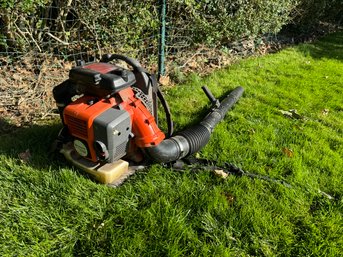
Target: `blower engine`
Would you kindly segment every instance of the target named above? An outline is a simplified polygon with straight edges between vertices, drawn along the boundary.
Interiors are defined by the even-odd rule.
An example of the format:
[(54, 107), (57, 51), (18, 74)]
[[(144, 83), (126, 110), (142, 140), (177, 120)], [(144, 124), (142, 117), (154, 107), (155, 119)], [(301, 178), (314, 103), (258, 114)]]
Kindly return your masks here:
[[(224, 117), (226, 113), (237, 101), (243, 92), (243, 87), (236, 87), (220, 104), (206, 87), (202, 87), (214, 106), (200, 123), (173, 136), (173, 125), (168, 105), (157, 85), (155, 77), (147, 72), (137, 60), (124, 56), (115, 54), (103, 56), (100, 62), (88, 63), (81, 63), (70, 70), (69, 79), (53, 89), (53, 95), (57, 105), (63, 125), (58, 137), (58, 143), (60, 151), (70, 162), (94, 176), (96, 180), (106, 184), (121, 180), (133, 172), (131, 167), (139, 167), (128, 163), (169, 163), (181, 159), (198, 151), (207, 144), (214, 128)], [(158, 99), (165, 110), (168, 127), (167, 135), (160, 130), (157, 124), (157, 113)], [(127, 69), (111, 63), (114, 59), (126, 62), (133, 70)]]

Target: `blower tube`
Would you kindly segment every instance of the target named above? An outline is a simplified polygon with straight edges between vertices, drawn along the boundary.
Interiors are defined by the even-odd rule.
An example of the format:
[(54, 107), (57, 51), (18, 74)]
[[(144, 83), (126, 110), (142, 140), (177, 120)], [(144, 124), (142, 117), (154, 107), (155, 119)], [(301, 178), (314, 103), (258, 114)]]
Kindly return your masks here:
[(241, 87), (237, 87), (221, 102), (219, 106), (212, 109), (202, 121), (198, 124), (185, 130), (170, 138), (164, 140), (156, 146), (145, 148), (144, 151), (153, 162), (158, 163), (166, 163), (178, 160), (194, 153), (203, 148), (208, 142), (215, 127), (225, 116), (228, 111), (238, 100), (242, 96), (244, 89)]

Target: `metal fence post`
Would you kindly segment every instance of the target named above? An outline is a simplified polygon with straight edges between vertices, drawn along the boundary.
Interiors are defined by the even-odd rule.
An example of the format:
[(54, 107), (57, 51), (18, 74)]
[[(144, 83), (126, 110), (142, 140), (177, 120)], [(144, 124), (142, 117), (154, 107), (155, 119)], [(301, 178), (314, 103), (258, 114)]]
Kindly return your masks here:
[(159, 37), (158, 56), (158, 79), (162, 74), (162, 76), (165, 75), (165, 54), (166, 26), (166, 0), (159, 0), (160, 10), (160, 30)]

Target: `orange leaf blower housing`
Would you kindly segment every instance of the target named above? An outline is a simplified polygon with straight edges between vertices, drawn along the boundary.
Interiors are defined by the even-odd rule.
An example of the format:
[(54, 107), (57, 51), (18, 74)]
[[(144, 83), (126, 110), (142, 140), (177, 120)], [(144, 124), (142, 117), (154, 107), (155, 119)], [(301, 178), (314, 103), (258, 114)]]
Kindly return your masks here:
[[(167, 163), (181, 159), (198, 151), (207, 144), (215, 127), (224, 117), (226, 113), (236, 102), (243, 92), (243, 88), (237, 86), (220, 104), (206, 87), (202, 87), (214, 106), (201, 122), (172, 136), (173, 126), (169, 108), (157, 86), (155, 78), (151, 75), (135, 60), (131, 58), (115, 54), (113, 55), (105, 55), (99, 63), (82, 64), (70, 70), (69, 79), (52, 89), (57, 104), (63, 125), (57, 141), (60, 146), (60, 152), (71, 162), (96, 177), (96, 179), (104, 183), (111, 183), (129, 170), (128, 160), (140, 163), (147, 160), (157, 163)], [(157, 125), (157, 97), (165, 110), (168, 127), (167, 138)], [(115, 59), (123, 60), (134, 69), (131, 70), (109, 63)]]
[[(75, 138), (73, 143), (76, 150), (81, 156), (94, 162), (109, 159), (113, 161), (126, 155), (128, 151), (135, 151), (134, 145), (140, 148), (148, 147), (159, 144), (165, 137), (164, 133), (159, 129), (151, 113), (137, 96), (132, 88), (136, 81), (133, 76), (119, 67), (108, 63), (94, 63), (71, 70), (70, 75), (71, 80), (77, 83), (82, 83), (82, 87), (87, 86), (88, 79), (93, 79), (88, 87), (94, 87), (91, 95), (85, 95), (70, 103), (64, 108), (63, 115), (64, 122), (71, 136)], [(97, 76), (103, 78), (96, 84)], [(127, 144), (132, 139), (135, 144)], [(117, 121), (113, 125), (113, 118)], [(118, 127), (127, 126), (123, 129)], [(99, 82), (106, 80), (102, 84)], [(84, 89), (85, 93), (89, 90)], [(122, 76), (128, 80), (122, 79)]]

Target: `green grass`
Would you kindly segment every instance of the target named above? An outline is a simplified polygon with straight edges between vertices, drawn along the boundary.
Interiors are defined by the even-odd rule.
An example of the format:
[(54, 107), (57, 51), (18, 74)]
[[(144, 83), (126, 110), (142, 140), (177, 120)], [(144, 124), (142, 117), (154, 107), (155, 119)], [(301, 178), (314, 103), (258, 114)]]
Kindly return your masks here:
[[(313, 44), (305, 44), (284, 50), (276, 54), (246, 60), (204, 78), (192, 75), (187, 83), (169, 90), (167, 94), (178, 130), (199, 121), (210, 105), (199, 87), (205, 83), (216, 96), (223, 96), (239, 84), (246, 90), (240, 101), (216, 129), (209, 143), (199, 154), (203, 157), (232, 162), (251, 172), (285, 180), (293, 185), (292, 189), (276, 183), (231, 176), (225, 180), (205, 171), (194, 172), (188, 171), (178, 172), (155, 164), (150, 170), (135, 174), (119, 188), (110, 188), (96, 183), (61, 159), (48, 155), (49, 146), (59, 130), (58, 122), (19, 130), (11, 134), (2, 135), (0, 145), (0, 256), (231, 256), (340, 256), (343, 251), (343, 172), (343, 33), (335, 33)], [(290, 119), (283, 116), (280, 110), (296, 109), (305, 119)], [(17, 155), (29, 148), (33, 159), (28, 163), (21, 163)], [(331, 200), (317, 191), (323, 191), (336, 198)], [(291, 149), (294, 155), (290, 157), (282, 149)], [(328, 109), (328, 115), (323, 114), (324, 109)]]

